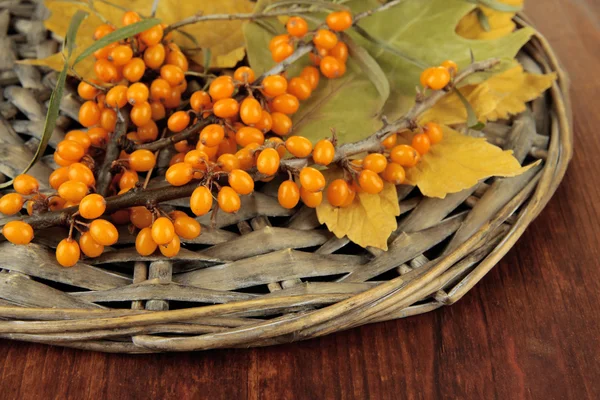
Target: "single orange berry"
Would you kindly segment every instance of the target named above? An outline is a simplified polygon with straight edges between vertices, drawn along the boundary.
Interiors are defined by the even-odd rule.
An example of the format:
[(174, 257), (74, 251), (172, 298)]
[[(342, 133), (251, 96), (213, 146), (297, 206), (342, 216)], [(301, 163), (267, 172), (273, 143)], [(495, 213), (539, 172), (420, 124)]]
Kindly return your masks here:
[(165, 99), (164, 104), (166, 108), (175, 108), (180, 106), (181, 102), (181, 91), (179, 87), (175, 87), (170, 90), (169, 96)]
[(238, 194), (235, 190), (230, 187), (225, 186), (219, 191), (217, 199), (220, 209), (228, 213), (234, 213), (238, 211), (241, 206), (241, 202), (240, 198)]
[(115, 244), (118, 239), (118, 232), (116, 228), (113, 224), (108, 221), (101, 219), (96, 219), (91, 222), (89, 227), (89, 231), (93, 239), (98, 243), (104, 246), (111, 246)]
[(95, 51), (93, 54), (97, 61), (98, 60), (105, 60), (109, 57), (110, 53), (114, 48), (118, 46), (118, 42), (115, 42), (101, 48)]
[(143, 83), (134, 83), (130, 86), (128, 88), (126, 93), (128, 102), (133, 105), (140, 104), (148, 101), (149, 94), (149, 90), (147, 86)]
[(124, 85), (116, 85), (107, 92), (105, 101), (107, 105), (113, 108), (120, 108), (124, 107), (127, 103), (127, 95), (128, 87)]
[(253, 154), (247, 148), (243, 148), (236, 152), (235, 155), (239, 162), (239, 169), (246, 170), (247, 170), (251, 169), (254, 165), (255, 159)]
[(88, 187), (85, 183), (81, 182), (73, 181), (68, 181), (60, 185), (58, 189), (58, 194), (65, 200), (77, 203), (81, 201), (88, 193)]
[(185, 72), (189, 70), (189, 64), (187, 58), (183, 52), (177, 50), (173, 50), (169, 52), (166, 58), (166, 63), (170, 65), (174, 65), (178, 67)]
[(156, 102), (163, 101), (163, 102), (170, 96), (172, 88), (167, 81), (161, 78), (157, 78), (151, 83), (150, 90), (150, 98)]
[(151, 119), (152, 115), (152, 111), (149, 102), (143, 102), (137, 104), (133, 106), (130, 112), (130, 118), (133, 123), (137, 126), (142, 126), (147, 124)]
[[(300, 74), (300, 78), (304, 79), (307, 83), (308, 82), (312, 90), (315, 90), (318, 86), (320, 78), (320, 74), (318, 69), (315, 67), (311, 66), (307, 66), (305, 67), (304, 67)], [(296, 96), (300, 98), (297, 94)]]
[(348, 184), (345, 180), (341, 179), (336, 179), (330, 183), (327, 189), (327, 199), (330, 205), (334, 207), (340, 207), (346, 203), (350, 194), (350, 189)]
[(338, 11), (330, 13), (326, 18), (326, 22), (328, 26), (331, 30), (338, 31), (343, 31), (351, 27), (353, 22), (352, 14), (349, 12), (344, 10), (342, 11)]
[(162, 43), (160, 43), (146, 48), (143, 55), (143, 59), (147, 67), (153, 69), (158, 69), (162, 65), (165, 60), (166, 52), (164, 47)]
[(106, 207), (106, 203), (105, 198), (98, 194), (89, 194), (82, 199), (79, 205), (79, 212), (82, 217), (88, 219), (95, 219), (101, 216), (105, 211)]
[(209, 93), (213, 101), (230, 98), (233, 94), (235, 90), (235, 86), (233, 80), (230, 76), (220, 76), (211, 82), (209, 89)]
[(237, 193), (241, 195), (248, 195), (254, 191), (254, 182), (252, 178), (246, 171), (239, 169), (235, 169), (230, 172), (228, 176), (228, 182), (232, 189)]
[(200, 134), (200, 139), (203, 144), (210, 147), (218, 146), (220, 142), (224, 139), (225, 135), (224, 129), (221, 125), (217, 124), (211, 124), (203, 128)]
[(333, 160), (335, 156), (335, 148), (333, 144), (330, 140), (324, 139), (318, 142), (314, 147), (312, 156), (315, 163), (326, 166), (330, 164)]
[(349, 55), (349, 51), (347, 45), (343, 42), (340, 41), (330, 50), (329, 55), (337, 59), (340, 63), (345, 64), (347, 60)]
[(291, 209), (295, 207), (298, 203), (300, 199), (300, 190), (298, 186), (294, 181), (290, 180), (286, 180), (279, 186), (278, 191), (278, 198), (279, 204), (283, 207), (287, 209)]
[(446, 60), (441, 63), (441, 66), (445, 68), (452, 74), (456, 74), (458, 71), (458, 66), (455, 61), (450, 60)]
[(299, 177), (301, 186), (307, 190), (313, 192), (318, 192), (323, 190), (325, 186), (326, 181), (322, 173), (318, 170), (314, 168), (310, 167), (304, 167), (301, 171)]
[(176, 186), (181, 186), (186, 184), (190, 182), (193, 178), (194, 173), (193, 169), (189, 164), (185, 163), (176, 163), (169, 167), (165, 174), (165, 178), (171, 185)]
[(430, 140), (428, 135), (424, 133), (419, 133), (414, 136), (412, 140), (411, 146), (418, 151), (421, 156), (425, 154), (429, 151), (431, 144)]
[(207, 170), (207, 164), (209, 160), (209, 156), (204, 152), (196, 149), (190, 151), (186, 153), (183, 161), (194, 169), (201, 170)]
[(130, 154), (129, 159), (129, 164), (131, 169), (138, 172), (143, 172), (148, 171), (154, 167), (156, 163), (156, 159), (155, 155), (150, 151), (145, 149), (137, 150)]
[(96, 77), (100, 80), (104, 82), (113, 82), (117, 81), (119, 77), (119, 73), (116, 66), (111, 62), (105, 59), (100, 59), (95, 62), (94, 66), (94, 70)]
[(101, 113), (100, 109), (96, 103), (92, 101), (87, 101), (83, 103), (79, 110), (78, 118), (81, 125), (86, 127), (90, 127), (99, 123), (100, 121), (100, 117)]
[(122, 173), (122, 174), (119, 180), (119, 188), (122, 190), (130, 189), (134, 187), (135, 187), (139, 180), (139, 178), (137, 172), (132, 170), (127, 170)]
[(255, 73), (251, 68), (246, 66), (243, 66), (236, 69), (233, 76), (234, 80), (244, 83), (250, 83), (250, 84), (254, 82), (256, 78)]
[(163, 104), (158, 101), (152, 101), (150, 103), (152, 115), (152, 120), (155, 121), (161, 120), (161, 119), (165, 118), (166, 114), (166, 110)]
[(271, 115), (272, 121), (272, 125), (271, 130), (276, 134), (282, 136), (288, 135), (292, 129), (292, 120), (285, 114), (278, 112), (272, 112)]
[(330, 79), (334, 79), (339, 77), (343, 75), (342, 70), (342, 63), (338, 60), (332, 56), (325, 56), (321, 61), (320, 66), (320, 70), (322, 74), (326, 77)]
[(387, 166), (388, 162), (386, 158), (383, 154), (377, 153), (373, 153), (368, 155), (364, 158), (363, 165), (364, 169), (372, 171), (376, 173), (380, 173), (384, 171)]
[(211, 99), (208, 93), (204, 91), (200, 90), (193, 93), (190, 99), (190, 105), (194, 111), (198, 113), (204, 109), (209, 108), (211, 103)]
[(87, 133), (79, 130), (75, 130), (68, 132), (65, 136), (66, 141), (67, 140), (72, 140), (78, 143), (83, 146), (86, 150), (90, 147), (92, 143), (90, 138)]
[(13, 187), (16, 192), (23, 195), (29, 195), (33, 193), (38, 192), (39, 188), (39, 182), (33, 177), (29, 175), (25, 174), (20, 174), (15, 177), (13, 181)]
[(378, 174), (370, 170), (365, 169), (359, 174), (358, 181), (361, 189), (370, 194), (375, 194), (380, 193), (383, 189), (383, 182), (381, 178), (380, 178)]
[(164, 245), (172, 241), (175, 234), (175, 229), (170, 219), (165, 217), (161, 217), (156, 219), (152, 225), (152, 238), (155, 243), (159, 245)]
[(390, 153), (390, 156), (393, 162), (398, 164), (404, 167), (414, 167), (418, 162), (420, 158), (420, 155), (418, 151), (412, 147), (407, 145), (398, 145), (393, 147)]
[(99, 90), (90, 84), (84, 81), (81, 81), (78, 86), (78, 93), (81, 98), (85, 100), (93, 100), (100, 92)]
[(205, 186), (198, 186), (193, 192), (190, 198), (190, 207), (192, 211), (195, 215), (200, 216), (207, 214), (211, 210), (213, 202), (212, 194), (209, 189)]
[(201, 231), (201, 227), (199, 223), (194, 219), (186, 215), (185, 215), (175, 217), (173, 223), (175, 229), (175, 233), (182, 238), (190, 240), (194, 239), (200, 235)]
[(291, 115), (297, 112), (299, 107), (299, 103), (298, 98), (291, 94), (287, 93), (278, 96), (273, 99), (271, 103), (273, 110), (287, 115)]
[(439, 124), (432, 122), (427, 122), (423, 128), (425, 133), (429, 138), (430, 140), (430, 144), (436, 144), (442, 141), (443, 137), (443, 132), (442, 128)]
[(179, 236), (175, 235), (172, 240), (168, 243), (159, 245), (159, 249), (162, 255), (169, 258), (174, 257), (179, 253), (180, 249), (180, 240)]
[(276, 149), (271, 148), (267, 148), (260, 152), (256, 162), (258, 171), (263, 174), (268, 175), (273, 175), (279, 170), (280, 158), (279, 154)]
[(176, 86), (180, 84), (184, 81), (185, 77), (184, 72), (181, 68), (175, 65), (170, 65), (168, 64), (161, 67), (160, 72), (161, 78), (165, 79), (172, 87)]
[(138, 127), (137, 135), (142, 142), (147, 142), (156, 140), (158, 137), (158, 127), (154, 121), (150, 120), (148, 123), (142, 126)]
[(141, 18), (137, 12), (133, 11), (128, 11), (124, 13), (122, 18), (122, 22), (124, 26), (130, 25), (141, 21)]
[(98, 40), (110, 33), (114, 31), (115, 29), (114, 27), (108, 24), (102, 24), (98, 26), (94, 32), (93, 37), (94, 40)]
[(321, 203), (323, 198), (323, 191), (315, 192), (307, 191), (304, 187), (300, 187), (300, 196), (303, 202), (306, 206), (310, 208), (314, 208), (318, 207)]
[(0, 213), (7, 215), (13, 215), (17, 213), (23, 208), (24, 200), (21, 194), (15, 193), (9, 193), (0, 198)]
[(56, 153), (58, 153), (62, 158), (66, 160), (75, 162), (80, 160), (85, 154), (86, 149), (79, 143), (72, 140), (64, 140), (59, 142), (56, 148)]
[(79, 245), (76, 241), (71, 238), (67, 238), (60, 241), (56, 249), (56, 259), (61, 266), (66, 267), (71, 267), (75, 265), (79, 260), (80, 256), (80, 249)]
[(152, 46), (160, 43), (163, 37), (163, 30), (162, 25), (158, 24), (139, 34), (139, 38), (144, 44), (148, 46)]
[(90, 187), (95, 185), (95, 178), (93, 173), (91, 169), (85, 165), (77, 162), (72, 164), (68, 168), (68, 178), (70, 181), (81, 182), (85, 184), (86, 186)]
[(295, 77), (290, 80), (288, 84), (288, 93), (294, 96), (300, 100), (305, 100), (309, 98), (312, 92), (311, 84), (301, 77)]
[(311, 153), (313, 149), (312, 142), (308, 139), (304, 137), (300, 136), (290, 136), (285, 142), (286, 149), (294, 156), (300, 158), (308, 157)]
[(279, 75), (271, 75), (273, 76), (268, 76), (264, 78), (262, 82), (263, 90), (264, 94), (270, 97), (278, 96), (284, 94), (287, 90), (288, 84), (287, 80), (283, 77)]
[(213, 106), (213, 112), (217, 117), (224, 118), (233, 118), (238, 114), (239, 110), (239, 104), (236, 99), (230, 98), (225, 98), (215, 102)]
[(175, 132), (180, 132), (184, 130), (189, 125), (190, 119), (189, 114), (185, 111), (177, 111), (170, 116), (168, 120), (167, 125), (170, 131)]
[(217, 164), (221, 167), (222, 170), (226, 172), (230, 172), (235, 169), (240, 169), (240, 162), (238, 158), (233, 154), (223, 154), (219, 156), (217, 160)]
[(259, 102), (253, 97), (246, 97), (242, 102), (240, 106), (240, 117), (243, 123), (248, 125), (255, 124), (261, 121), (262, 115), (263, 110)]
[(93, 238), (89, 232), (84, 232), (81, 236), (79, 240), (79, 246), (81, 250), (87, 257), (94, 258), (100, 256), (104, 250), (104, 246), (96, 242)]
[(60, 167), (52, 172), (50, 175), (49, 179), (49, 183), (52, 188), (56, 190), (60, 187), (61, 184), (69, 180), (69, 171), (68, 167)]
[(397, 133), (394, 133), (386, 138), (382, 141), (382, 145), (387, 149), (391, 149), (392, 148), (396, 145), (397, 141)]
[(235, 136), (237, 144), (243, 147), (245, 147), (252, 143), (255, 143), (261, 146), (264, 142), (264, 135), (261, 131), (256, 128), (252, 127), (242, 127), (237, 131)]
[(319, 29), (313, 39), (313, 43), (318, 47), (328, 50), (330, 50), (338, 43), (338, 39), (335, 33), (331, 32), (330, 30), (324, 29)]
[(275, 36), (270, 40), (269, 47), (269, 51), (273, 52), (274, 48), (283, 43), (289, 43), (290, 41), (290, 35), (286, 34), (282, 34), (280, 35)]
[(268, 112), (262, 109), (261, 114), (261, 118), (258, 122), (254, 124), (254, 127), (260, 130), (264, 133), (265, 133), (271, 130), (273, 124), (273, 120), (271, 114)]
[(432, 67), (434, 68), (429, 68), (422, 72), (420, 80), (423, 86), (428, 87), (434, 90), (440, 90), (446, 87), (449, 83), (451, 78), (450, 73), (447, 68), (441, 67)]
[(108, 60), (112, 62), (115, 66), (123, 66), (131, 60), (133, 56), (133, 51), (131, 46), (125, 45), (119, 45), (112, 49), (108, 58)]
[(286, 29), (288, 33), (292, 36), (297, 37), (303, 37), (308, 31), (308, 23), (301, 17), (295, 17), (289, 18), (286, 24)]
[(403, 183), (405, 179), (405, 172), (404, 168), (400, 165), (395, 163), (389, 163), (384, 171), (381, 175), (383, 179), (395, 185), (399, 185)]
[(289, 43), (281, 43), (275, 47), (271, 54), (272, 55), (272, 59), (276, 62), (281, 62), (283, 61), (291, 55), (292, 55), (294, 51), (294, 47)]
[(73, 161), (67, 160), (61, 157), (58, 152), (56, 152), (53, 154), (53, 158), (57, 165), (64, 167), (68, 166), (75, 162), (76, 161)]
[(2, 229), (2, 233), (6, 239), (10, 242), (14, 244), (21, 245), (25, 245), (31, 242), (34, 236), (33, 228), (28, 224), (22, 221), (17, 220), (6, 223)]
[(135, 245), (137, 251), (140, 255), (144, 256), (148, 256), (154, 253), (158, 246), (154, 241), (152, 237), (152, 230), (150, 227), (146, 227), (141, 229), (136, 238)]
[(152, 212), (143, 206), (138, 206), (136, 207), (131, 207), (129, 215), (129, 220), (133, 225), (139, 229), (141, 229), (152, 226), (153, 218)]

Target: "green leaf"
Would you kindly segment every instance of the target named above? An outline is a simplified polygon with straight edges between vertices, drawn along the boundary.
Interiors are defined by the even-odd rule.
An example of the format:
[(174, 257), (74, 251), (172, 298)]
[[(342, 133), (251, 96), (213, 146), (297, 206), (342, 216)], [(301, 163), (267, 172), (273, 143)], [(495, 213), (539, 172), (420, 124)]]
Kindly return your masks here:
[(96, 41), (93, 45), (84, 50), (75, 60), (72, 65), (73, 67), (96, 51), (112, 43), (128, 38), (151, 28), (161, 23), (161, 19), (150, 18), (118, 29)]
[(492, 29), (490, 25), (489, 20), (486, 15), (481, 9), (476, 9), (478, 20), (484, 31), (488, 32)]
[(71, 57), (75, 45), (76, 39), (76, 34), (83, 20), (90, 14), (82, 10), (78, 10), (72, 18), (71, 22), (68, 28), (65, 38), (63, 46), (67, 51), (67, 59)]
[(475, 112), (473, 108), (469, 102), (465, 97), (458, 89), (454, 88), (454, 92), (457, 96), (466, 109), (467, 115), (467, 126), (470, 128), (479, 130), (483, 128), (485, 125), (479, 121)]

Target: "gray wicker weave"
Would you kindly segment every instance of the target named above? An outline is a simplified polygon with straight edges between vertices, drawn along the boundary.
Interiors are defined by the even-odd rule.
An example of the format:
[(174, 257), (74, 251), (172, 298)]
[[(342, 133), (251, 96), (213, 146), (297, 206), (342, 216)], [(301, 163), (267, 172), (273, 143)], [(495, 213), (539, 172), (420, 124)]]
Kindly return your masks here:
[[(35, 242), (25, 247), (0, 242), (0, 337), (99, 351), (130, 353), (199, 350), (215, 348), (262, 346), (306, 339), (369, 323), (400, 318), (427, 312), (458, 301), (505, 255), (547, 203), (563, 177), (573, 151), (567, 78), (543, 36), (537, 34), (525, 47), (518, 58), (527, 70), (535, 72), (558, 71), (559, 79), (545, 97), (530, 103), (528, 111), (509, 121), (488, 124), (483, 132), (492, 143), (513, 151), (520, 161), (544, 160), (520, 177), (489, 180), (469, 189), (442, 199), (423, 198), (413, 187), (399, 187), (401, 215), (387, 252), (359, 248), (344, 239), (338, 239), (319, 224), (313, 210), (306, 208), (289, 211), (277, 205), (275, 184), (267, 184), (253, 195), (245, 198), (241, 211), (234, 215), (220, 215), (215, 228), (202, 216), (203, 234), (185, 247), (175, 259), (138, 256), (133, 246), (135, 236), (123, 228), (117, 250), (69, 269), (59, 267), (50, 249), (66, 236), (64, 228), (53, 228), (37, 233)], [(3, 88), (0, 106), (0, 182), (19, 173), (33, 155), (43, 125), (46, 102), (56, 75), (33, 67), (13, 64), (17, 58), (46, 56), (56, 50), (56, 42), (48, 39), (40, 21), (44, 14), (30, 3), (8, 2), (8, 8), (0, 11), (0, 50), (5, 55), (0, 66), (0, 84)], [(56, 146), (75, 117), (80, 102), (71, 87), (61, 105), (62, 114), (50, 146)], [(46, 182), (53, 164), (46, 158), (31, 171), (42, 182)], [(186, 201), (169, 202), (171, 206), (186, 207)], [(520, 26), (529, 24), (523, 16), (515, 18)]]

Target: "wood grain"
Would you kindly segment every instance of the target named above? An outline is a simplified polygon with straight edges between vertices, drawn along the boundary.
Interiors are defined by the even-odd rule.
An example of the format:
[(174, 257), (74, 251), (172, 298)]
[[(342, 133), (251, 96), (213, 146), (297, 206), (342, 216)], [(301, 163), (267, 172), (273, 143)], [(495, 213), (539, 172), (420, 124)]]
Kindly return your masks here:
[(598, 185), (600, 170), (600, 114), (597, 110), (597, 94), (600, 90), (600, 75), (596, 73), (600, 59), (600, 4), (595, 0), (527, 0), (527, 12), (556, 49), (571, 76), (575, 126), (576, 152), (566, 177), (550, 204), (509, 254), (477, 286), (455, 305), (408, 319), (375, 324), (301, 343), (249, 350), (226, 350), (191, 353), (132, 356), (96, 353), (9, 341), (0, 342), (0, 399), (58, 398), (65, 399), (101, 398), (256, 399), (291, 398), (464, 399), (569, 399), (600, 398), (600, 248), (600, 189)]

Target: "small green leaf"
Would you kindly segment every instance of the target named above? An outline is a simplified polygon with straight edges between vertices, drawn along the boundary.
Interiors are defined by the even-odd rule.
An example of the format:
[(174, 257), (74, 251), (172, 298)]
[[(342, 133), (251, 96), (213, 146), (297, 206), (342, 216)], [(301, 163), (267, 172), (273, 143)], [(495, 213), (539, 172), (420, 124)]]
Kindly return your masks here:
[(209, 70), (211, 61), (212, 54), (210, 49), (204, 49), (204, 63), (203, 61), (204, 72), (206, 72)]
[(477, 130), (481, 130), (486, 125), (481, 122), (478, 119), (473, 108), (469, 102), (459, 90), (455, 88), (454, 91), (457, 96), (463, 104), (467, 112), (467, 124), (469, 128)]
[(65, 38), (63, 46), (67, 51), (67, 59), (71, 57), (75, 44), (76, 38), (76, 34), (83, 20), (90, 14), (82, 10), (78, 10), (72, 18), (71, 22), (68, 28)]
[(93, 45), (84, 50), (75, 60), (72, 65), (73, 67), (84, 59), (92, 54), (96, 51), (112, 43), (128, 38), (151, 28), (159, 24), (161, 20), (154, 18), (150, 18), (118, 29), (96, 41)]
[(478, 20), (484, 31), (489, 32), (491, 29), (491, 25), (490, 27), (489, 21), (486, 15), (481, 9), (477, 9), (477, 14)]

